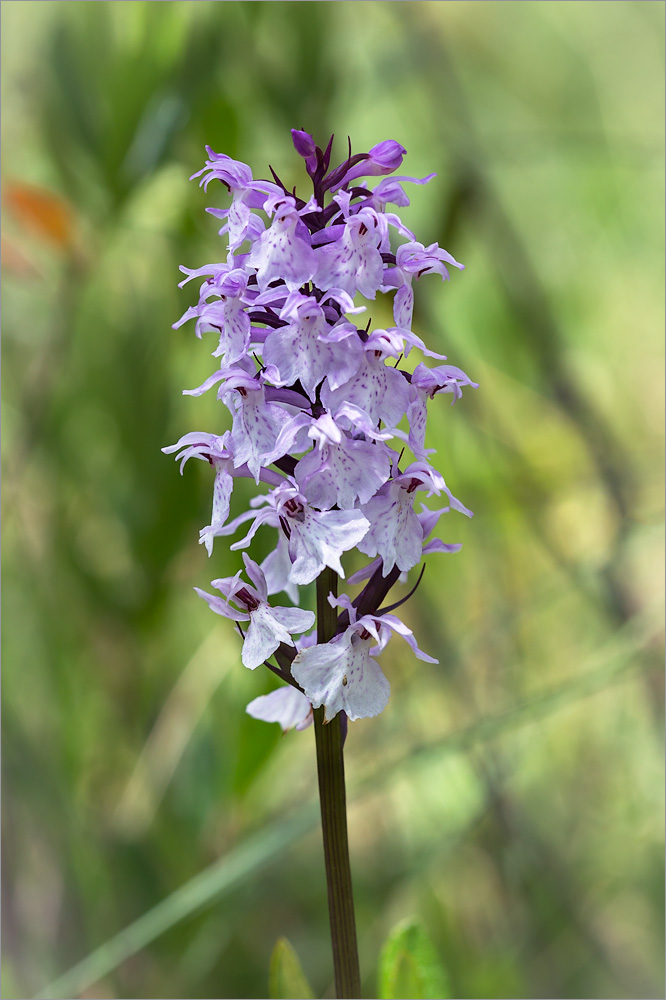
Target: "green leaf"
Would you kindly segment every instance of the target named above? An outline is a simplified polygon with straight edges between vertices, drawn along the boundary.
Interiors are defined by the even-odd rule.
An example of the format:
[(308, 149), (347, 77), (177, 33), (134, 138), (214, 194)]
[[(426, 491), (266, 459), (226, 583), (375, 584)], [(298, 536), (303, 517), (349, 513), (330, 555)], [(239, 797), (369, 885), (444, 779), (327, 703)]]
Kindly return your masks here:
[(379, 964), (379, 1000), (447, 1000), (451, 994), (446, 972), (432, 943), (421, 924), (412, 918), (398, 924), (390, 933), (382, 949)]
[(288, 940), (282, 936), (276, 943), (270, 960), (269, 981), (269, 994), (270, 1000), (310, 1000), (315, 997), (308, 983), (295, 950)]

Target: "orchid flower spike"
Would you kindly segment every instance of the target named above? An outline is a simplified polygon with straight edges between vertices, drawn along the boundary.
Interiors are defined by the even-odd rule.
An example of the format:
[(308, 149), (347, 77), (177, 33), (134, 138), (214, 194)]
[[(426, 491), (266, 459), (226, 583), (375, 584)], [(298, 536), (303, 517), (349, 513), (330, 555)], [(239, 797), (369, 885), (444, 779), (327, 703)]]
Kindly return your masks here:
[[(243, 524), (247, 534), (231, 543), (230, 552), (248, 549), (260, 527), (269, 551), (260, 565), (243, 551), (244, 571), (212, 581), (214, 593), (194, 588), (215, 613), (236, 623), (243, 634), (242, 663), (251, 670), (266, 662), (287, 684), (252, 701), (246, 709), (254, 718), (279, 723), (284, 731), (307, 728), (320, 705), (329, 721), (342, 711), (351, 721), (379, 714), (388, 704), (390, 685), (377, 660), (393, 633), (402, 637), (420, 661), (438, 662), (420, 650), (411, 629), (391, 612), (403, 601), (384, 602), (390, 589), (433, 553), (458, 551), (460, 544), (431, 537), (445, 512), (470, 513), (429, 460), (433, 450), (427, 447), (427, 415), (441, 393), (455, 401), (478, 385), (440, 353), (441, 344), (427, 345), (413, 325), (414, 286), (427, 274), (447, 280), (464, 266), (436, 243), (424, 246), (387, 205), (402, 208), (410, 203), (404, 185), (422, 187), (434, 178), (397, 175), (407, 151), (398, 141), (388, 138), (332, 164), (333, 137), (322, 145), (305, 129), (292, 129), (291, 137), (312, 187), (304, 196), (286, 188), (274, 173), (272, 179), (256, 178), (248, 165), (208, 148), (205, 166), (193, 175), (206, 192), (222, 194), (223, 202), (207, 210), (222, 222), (223, 261), (185, 268), (180, 286), (199, 291), (174, 328), (193, 322), (195, 333), (216, 360), (208, 377), (188, 395), (216, 392), (221, 420), (214, 432), (189, 432), (163, 451), (175, 454), (182, 468), (191, 457), (210, 465), (213, 491), (211, 522), (199, 531), (208, 555)], [(330, 597), (337, 614), (335, 633), (328, 642), (317, 641), (314, 612), (298, 607), (299, 589), (332, 572), (345, 579), (344, 557), (362, 564), (347, 582), (365, 584), (357, 596)], [(389, 296), (394, 325), (384, 329), (358, 318), (377, 297)], [(235, 482), (241, 477), (253, 481), (258, 490), (247, 509), (233, 512)], [(402, 363), (412, 350), (437, 361), (435, 366)], [(284, 592), (291, 605), (272, 604), (272, 596)], [(418, 501), (440, 498), (438, 506), (414, 505)]]

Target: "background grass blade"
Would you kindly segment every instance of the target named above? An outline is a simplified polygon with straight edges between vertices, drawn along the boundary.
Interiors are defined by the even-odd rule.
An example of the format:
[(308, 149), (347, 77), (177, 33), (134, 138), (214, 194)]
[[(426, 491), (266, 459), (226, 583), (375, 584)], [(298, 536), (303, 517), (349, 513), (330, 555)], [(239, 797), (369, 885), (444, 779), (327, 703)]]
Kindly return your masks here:
[(452, 995), (445, 970), (425, 929), (418, 920), (408, 919), (394, 927), (382, 948), (379, 961), (378, 980), (378, 995), (381, 1000), (446, 1000)]
[(202, 872), (118, 934), (98, 948), (62, 976), (51, 983), (39, 996), (39, 1000), (56, 1000), (79, 995), (164, 932), (204, 907), (208, 906), (269, 864), (317, 823), (316, 807), (305, 809), (298, 815), (250, 837), (209, 868)]
[(276, 944), (271, 957), (269, 969), (269, 995), (272, 1000), (312, 1000), (314, 995), (304, 975), (302, 967), (294, 948), (286, 938), (279, 938)]

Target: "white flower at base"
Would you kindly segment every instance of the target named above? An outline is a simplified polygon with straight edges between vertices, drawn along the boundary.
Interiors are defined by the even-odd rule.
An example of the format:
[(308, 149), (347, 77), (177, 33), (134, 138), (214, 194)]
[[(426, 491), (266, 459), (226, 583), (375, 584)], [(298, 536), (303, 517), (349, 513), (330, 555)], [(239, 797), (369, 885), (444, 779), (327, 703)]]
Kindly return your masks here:
[(393, 632), (399, 633), (409, 644), (418, 658), (431, 663), (439, 662), (418, 648), (411, 630), (393, 615), (367, 615), (355, 622), (355, 611), (348, 598), (337, 600), (329, 597), (329, 603), (347, 608), (352, 622), (348, 628), (329, 642), (302, 649), (296, 656), (292, 664), (292, 674), (316, 709), (324, 704), (326, 722), (343, 710), (351, 721), (380, 714), (387, 705), (390, 693), (390, 685), (375, 659), (384, 648)]
[(312, 707), (306, 696), (296, 688), (288, 685), (277, 689), (266, 695), (257, 697), (247, 705), (246, 712), (254, 718), (265, 722), (278, 722), (284, 733), (293, 728), (302, 730), (310, 726), (313, 721)]

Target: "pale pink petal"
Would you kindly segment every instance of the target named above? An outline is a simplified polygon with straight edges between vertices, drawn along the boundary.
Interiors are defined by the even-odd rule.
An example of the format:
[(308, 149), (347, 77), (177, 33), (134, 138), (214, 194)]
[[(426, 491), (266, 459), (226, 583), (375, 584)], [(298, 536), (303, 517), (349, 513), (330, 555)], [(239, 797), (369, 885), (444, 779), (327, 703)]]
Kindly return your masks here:
[(297, 586), (288, 580), (292, 565), (288, 550), (288, 541), (285, 535), (279, 530), (276, 545), (269, 553), (262, 563), (261, 568), (265, 575), (267, 585), (268, 595), (273, 595), (282, 591), (286, 592), (294, 604), (299, 604), (299, 591)]
[(237, 621), (246, 621), (250, 618), (248, 614), (237, 610), (229, 605), (229, 603), (222, 598), (210, 594), (196, 587), (194, 589), (198, 596), (206, 600), (212, 611), (221, 616)]
[(212, 554), (214, 537), (218, 536), (228, 517), (230, 508), (230, 500), (233, 488), (233, 478), (227, 470), (227, 461), (215, 461), (216, 471), (213, 490), (213, 499), (211, 524), (200, 530), (200, 540), (205, 546), (210, 557)]
[(425, 393), (412, 388), (416, 395), (407, 408), (407, 419), (409, 427), (409, 446), (416, 457), (425, 457), (431, 450), (425, 449), (425, 438), (427, 418), (427, 411)]
[(352, 509), (358, 499), (365, 504), (389, 478), (391, 466), (390, 453), (384, 445), (361, 440), (357, 441), (344, 436), (338, 445), (332, 444), (325, 445), (320, 451), (315, 449), (303, 457), (298, 463), (294, 474), (303, 494), (314, 507), (327, 510), (336, 505), (342, 509)]
[(328, 722), (341, 710), (345, 711), (351, 721), (361, 718), (376, 716), (387, 706), (391, 687), (376, 661), (370, 657), (371, 639), (361, 639), (356, 626), (352, 626), (342, 635), (327, 643), (301, 650), (292, 663), (293, 675), (315, 707), (325, 706), (325, 717)]
[(248, 260), (249, 265), (257, 269), (257, 279), (260, 290), (264, 292), (272, 280), (282, 279), (290, 290), (296, 290), (314, 276), (317, 264), (315, 252), (308, 241), (302, 237), (297, 216), (294, 199), (279, 195), (282, 207), (278, 208), (270, 228), (263, 233), (253, 245)]
[(398, 618), (394, 615), (390, 614), (385, 614), (376, 619), (391, 629), (406, 640), (419, 660), (431, 663), (438, 663), (439, 661), (420, 650), (417, 644), (412, 631)]
[(368, 529), (370, 524), (360, 510), (338, 511), (327, 511), (321, 512), (306, 508), (303, 512), (303, 519), (290, 518), (289, 553), (293, 563), (289, 578), (292, 583), (305, 584), (313, 582), (325, 566), (329, 566), (344, 578), (344, 572), (340, 560), (341, 554), (357, 545)]
[(284, 733), (293, 728), (301, 730), (312, 724), (312, 707), (306, 696), (295, 687), (288, 685), (279, 688), (266, 695), (259, 696), (247, 705), (246, 712), (256, 719), (268, 722), (278, 722)]
[(269, 334), (264, 345), (263, 358), (266, 364), (274, 365), (279, 375), (278, 384), (289, 386), (299, 380), (310, 398), (314, 400), (317, 387), (327, 375), (338, 385), (350, 378), (358, 369), (364, 354), (362, 343), (350, 325), (340, 326), (340, 333), (344, 335), (341, 341), (331, 342), (328, 338), (333, 329), (328, 325), (320, 308), (316, 302), (310, 310), (302, 309), (299, 317), (292, 320), (289, 326), (276, 329)]
[(278, 405), (265, 402), (264, 391), (246, 392), (246, 394), (236, 399), (237, 407), (234, 417), (231, 438), (233, 444), (235, 468), (246, 463), (258, 484), (261, 468), (273, 461), (276, 440), (281, 430), (290, 419), (289, 414)]
[(250, 615), (250, 624), (246, 634), (241, 657), (244, 665), (250, 669), (254, 669), (265, 661), (282, 642), (293, 645), (290, 633), (275, 617), (271, 608), (266, 604), (260, 604)]
[(228, 299), (224, 306), (223, 319), (223, 325), (218, 346), (213, 353), (213, 357), (221, 357), (223, 364), (230, 365), (241, 359), (247, 352), (250, 342), (250, 336), (251, 322), (244, 305), (239, 299)]
[(335, 411), (345, 402), (354, 404), (365, 411), (375, 423), (382, 419), (389, 427), (395, 427), (400, 421), (408, 408), (410, 400), (410, 389), (409, 384), (401, 373), (394, 368), (386, 365), (381, 357), (376, 357), (374, 351), (366, 352), (358, 372), (339, 388), (333, 389), (328, 381), (324, 384), (321, 394), (322, 402), (328, 409)]
[(306, 631), (313, 627), (316, 617), (313, 611), (298, 608), (276, 607), (271, 609), (272, 615), (277, 622), (286, 628), (289, 633), (301, 633)]
[(441, 539), (435, 538), (426, 543), (423, 547), (423, 556), (438, 552), (451, 553), (460, 551), (462, 547), (462, 543), (444, 543)]
[(411, 284), (407, 283), (398, 288), (394, 298), (393, 309), (394, 319), (397, 327), (409, 330), (411, 328), (414, 298)]
[(264, 574), (258, 564), (247, 555), (244, 551), (242, 556), (248, 578), (251, 580), (261, 601), (266, 602), (268, 595), (266, 581)]
[(383, 563), (383, 574), (385, 577), (396, 564), (401, 571), (407, 571), (421, 561), (423, 532), (417, 516), (413, 508), (414, 493), (409, 493), (397, 483), (392, 482), (361, 508), (371, 524), (368, 534), (358, 543), (358, 548), (368, 556), (381, 556)]

